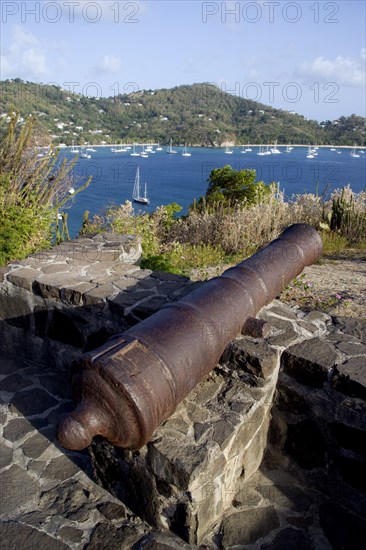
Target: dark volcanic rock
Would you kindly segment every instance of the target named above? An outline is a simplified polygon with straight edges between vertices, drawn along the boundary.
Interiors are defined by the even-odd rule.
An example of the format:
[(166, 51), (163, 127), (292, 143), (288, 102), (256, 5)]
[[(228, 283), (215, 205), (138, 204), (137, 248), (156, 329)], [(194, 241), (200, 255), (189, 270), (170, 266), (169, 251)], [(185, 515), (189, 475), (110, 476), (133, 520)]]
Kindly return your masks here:
[(366, 534), (366, 523), (359, 518), (349, 513), (343, 508), (333, 503), (329, 502), (320, 506), (320, 523), (330, 543), (333, 550), (363, 550), (365, 546)]
[(279, 520), (276, 512), (273, 506), (266, 506), (268, 507), (254, 508), (237, 512), (225, 517), (222, 524), (222, 543), (224, 547), (230, 546), (251, 544), (255, 542), (259, 539), (267, 535), (273, 530), (279, 527)]
[(10, 550), (17, 550), (21, 549), (34, 550), (46, 549), (59, 550), (68, 550), (70, 547), (61, 541), (54, 538), (49, 535), (34, 528), (17, 522), (8, 522), (0, 525), (0, 537), (2, 549)]
[(292, 527), (287, 527), (279, 532), (270, 543), (266, 543), (260, 547), (260, 550), (315, 550), (315, 545), (312, 539), (308, 533), (302, 530), (297, 529)]
[(303, 468), (308, 469), (312, 469), (317, 467), (321, 467), (325, 465), (326, 451), (326, 444), (322, 435), (316, 423), (311, 420), (304, 420), (296, 424), (288, 426), (288, 431), (285, 446), (285, 451), (289, 453), (298, 463)]
[(347, 395), (364, 399), (366, 399), (366, 358), (361, 356), (359, 357), (353, 357), (346, 362), (336, 367), (335, 375), (332, 380), (332, 387), (337, 390)]
[(39, 483), (28, 475), (24, 470), (17, 465), (13, 465), (8, 469), (0, 474), (1, 499), (0, 502), (0, 514), (9, 514), (29, 502), (33, 502), (37, 497), (39, 490)]
[(356, 337), (362, 341), (362, 342), (366, 343), (366, 324), (365, 320), (348, 317), (334, 317), (333, 322), (334, 326), (342, 332)]
[(58, 402), (50, 395), (42, 389), (36, 388), (36, 389), (27, 391), (23, 391), (16, 394), (11, 403), (25, 416), (29, 416), (43, 413), (45, 411), (50, 408), (55, 406)]
[(85, 550), (99, 550), (103, 549), (114, 550), (130, 550), (133, 546), (141, 537), (144, 533), (144, 530), (142, 526), (137, 526), (130, 524), (123, 525), (118, 528), (113, 525), (100, 523), (95, 528), (91, 536), (90, 541), (85, 547)]
[(296, 344), (285, 351), (282, 356), (282, 365), (285, 372), (300, 382), (313, 387), (321, 387), (326, 380), (328, 373), (335, 363), (338, 357), (336, 352), (334, 346), (329, 343), (319, 339), (312, 339)]

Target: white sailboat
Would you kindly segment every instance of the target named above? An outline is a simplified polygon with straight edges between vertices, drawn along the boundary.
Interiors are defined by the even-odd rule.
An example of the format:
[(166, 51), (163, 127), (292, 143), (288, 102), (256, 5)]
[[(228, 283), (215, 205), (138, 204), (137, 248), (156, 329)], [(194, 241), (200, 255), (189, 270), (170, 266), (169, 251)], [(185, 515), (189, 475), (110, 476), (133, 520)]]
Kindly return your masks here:
[(259, 150), (257, 154), (257, 155), (262, 156), (263, 156), (267, 153), (264, 150), (263, 146), (259, 146)]
[(172, 148), (172, 137), (170, 140), (170, 144), (168, 150), (167, 148), (167, 153), (170, 154), (175, 154), (178, 152)]
[(270, 150), (271, 153), (274, 154), (281, 154), (281, 151), (278, 149), (277, 144), (277, 139), (274, 143), (273, 147)]
[(72, 146), (70, 150), (71, 153), (78, 154), (79, 152), (79, 151), (78, 147), (75, 147), (74, 142), (73, 140), (72, 145)]
[(92, 156), (83, 149), (81, 149), (80, 154), (80, 158), (85, 159), (90, 159), (91, 157)]
[(137, 153), (135, 149), (135, 145), (136, 145), (134, 142), (133, 147), (133, 152), (129, 155), (135, 157), (140, 156), (140, 153)]
[(155, 154), (155, 150), (154, 150), (152, 145), (147, 145), (149, 146), (146, 146), (145, 152), (148, 154)]
[(160, 143), (158, 141), (158, 146), (156, 147), (156, 151), (162, 151), (162, 147), (160, 147)]
[(121, 144), (119, 145), (116, 146), (118, 147), (113, 147), (111, 148), (111, 152), (116, 153), (120, 153), (125, 152), (128, 150)]
[(192, 154), (187, 151), (187, 147), (185, 143), (184, 149), (182, 155), (182, 156), (186, 157), (190, 157), (191, 155)]
[(233, 152), (230, 148), (229, 150), (229, 147), (230, 146), (226, 145), (225, 150), (225, 154), (233, 154)]
[(307, 158), (315, 158), (314, 151), (309, 145), (308, 150), (306, 157)]
[(361, 156), (357, 153), (356, 152), (356, 147), (355, 145), (350, 154), (350, 156), (354, 158), (358, 158)]
[(144, 193), (145, 194), (141, 195), (140, 184), (140, 178), (139, 167), (137, 167), (134, 186), (132, 195), (133, 201), (143, 204), (149, 204), (149, 200), (147, 196), (147, 185), (145, 181), (144, 188)]

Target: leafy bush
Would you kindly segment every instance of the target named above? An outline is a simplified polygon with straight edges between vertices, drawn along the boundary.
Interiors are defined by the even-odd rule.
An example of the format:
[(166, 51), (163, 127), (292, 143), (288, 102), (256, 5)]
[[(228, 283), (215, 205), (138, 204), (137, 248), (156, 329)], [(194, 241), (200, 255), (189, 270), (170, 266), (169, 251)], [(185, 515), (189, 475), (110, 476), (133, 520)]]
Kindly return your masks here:
[[(143, 257), (142, 267), (186, 274), (194, 268), (203, 269), (221, 264), (236, 263), (252, 254), (278, 236), (284, 228), (294, 223), (307, 223), (322, 231), (325, 254), (333, 254), (342, 250), (356, 242), (354, 238), (357, 233), (357, 243), (361, 245), (365, 238), (365, 233), (359, 230), (361, 220), (365, 219), (366, 209), (364, 194), (354, 195), (348, 202), (354, 215), (346, 217), (342, 224), (344, 233), (330, 229), (329, 225), (324, 223), (324, 218), (331, 211), (335, 196), (342, 196), (342, 191), (337, 191), (331, 199), (325, 202), (321, 196), (311, 194), (295, 195), (290, 202), (285, 202), (283, 194), (276, 187), (272, 185), (261, 201), (250, 204), (245, 200), (233, 206), (225, 205), (223, 201), (210, 204), (202, 201), (200, 206), (191, 208), (188, 216), (176, 218), (175, 214), (179, 207), (175, 204), (161, 207), (151, 214), (133, 215), (133, 205), (129, 202), (117, 209), (110, 209), (104, 218), (95, 217), (92, 223), (88, 224), (87, 231), (106, 230), (137, 234), (142, 237)], [(347, 194), (352, 193), (349, 189), (343, 196), (344, 201)]]
[(233, 206), (239, 203), (244, 203), (248, 206), (261, 203), (265, 198), (269, 196), (271, 192), (270, 186), (261, 181), (256, 183), (256, 171), (247, 169), (241, 170), (234, 170), (230, 165), (226, 165), (222, 168), (218, 168), (211, 171), (208, 181), (209, 183), (205, 198), (207, 204), (212, 205), (216, 203), (220, 203), (226, 206)]
[(83, 227), (80, 233), (84, 235), (105, 231), (126, 234), (134, 234), (141, 237), (142, 245), (142, 249), (145, 257), (157, 255), (162, 252), (162, 247), (168, 237), (171, 227), (176, 223), (175, 213), (180, 211), (181, 207), (175, 203), (159, 207), (154, 213), (150, 214), (145, 212), (135, 215), (132, 202), (127, 200), (119, 207), (109, 208), (104, 216), (94, 216), (93, 220), (89, 221), (87, 213), (84, 216)]
[(355, 194), (348, 185), (341, 190), (337, 190), (333, 193), (330, 201), (325, 206), (323, 216), (324, 221), (328, 223), (330, 230), (337, 232), (346, 239), (349, 244), (354, 245), (366, 240), (366, 192)]
[[(50, 150), (50, 154), (41, 158), (37, 156), (37, 151), (33, 142), (33, 132), (35, 121), (32, 117), (28, 118), (24, 125), (19, 129), (19, 116), (14, 113), (10, 115), (6, 128), (2, 128), (0, 146), (0, 266), (11, 260), (23, 258), (32, 253), (49, 246), (56, 240), (60, 240), (62, 233), (67, 234), (67, 227), (60, 228), (59, 217), (59, 212), (73, 197), (90, 183), (90, 179), (76, 190), (71, 183), (70, 175), (74, 162), (59, 161), (57, 152)], [(73, 186), (73, 193), (68, 192)], [(67, 219), (63, 216), (64, 225)]]

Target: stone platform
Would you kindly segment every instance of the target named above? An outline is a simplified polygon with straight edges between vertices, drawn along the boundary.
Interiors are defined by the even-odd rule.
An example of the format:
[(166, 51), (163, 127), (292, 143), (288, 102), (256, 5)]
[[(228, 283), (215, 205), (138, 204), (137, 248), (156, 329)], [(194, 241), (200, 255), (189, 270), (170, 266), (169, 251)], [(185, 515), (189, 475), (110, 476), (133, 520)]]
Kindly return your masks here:
[(240, 336), (227, 348), (217, 368), (181, 403), (172, 417), (159, 427), (150, 443), (138, 452), (124, 452), (97, 439), (87, 452), (78, 453), (62, 450), (55, 440), (55, 426), (61, 415), (72, 408), (67, 373), (70, 360), (156, 311), (159, 307), (191, 291), (197, 284), (184, 277), (139, 269), (139, 241), (124, 237), (100, 235), (95, 238), (68, 243), (42, 257), (32, 257), (4, 268), (0, 280), (0, 345), (1, 419), (0, 466), (1, 512), (0, 539), (4, 548), (42, 548), (163, 550), (193, 548), (223, 550), (244, 548), (248, 550), (362, 548), (366, 530), (363, 518), (366, 514), (364, 478), (365, 454), (365, 393), (366, 333), (363, 321), (332, 318), (319, 312), (306, 313), (274, 301), (259, 314), (272, 325), (271, 334), (263, 340)]

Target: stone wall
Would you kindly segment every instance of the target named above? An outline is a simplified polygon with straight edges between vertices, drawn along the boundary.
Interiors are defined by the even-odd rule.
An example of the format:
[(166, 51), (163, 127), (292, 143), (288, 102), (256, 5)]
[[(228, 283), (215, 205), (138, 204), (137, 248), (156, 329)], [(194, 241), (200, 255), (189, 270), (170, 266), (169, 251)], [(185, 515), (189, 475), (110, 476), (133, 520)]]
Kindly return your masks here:
[[(54, 458), (48, 458), (49, 448), (45, 440), (53, 440), (54, 427), (61, 413), (71, 408), (67, 396), (66, 372), (73, 358), (104, 343), (108, 337), (121, 332), (199, 285), (179, 276), (139, 269), (140, 244), (134, 237), (98, 235), (91, 239), (80, 239), (3, 268), (0, 273), (0, 354), (16, 354), (26, 362), (24, 370), (11, 371), (12, 362), (2, 362), (1, 381), (7, 386), (2, 396), (10, 404), (3, 429), (5, 462), (0, 465), (0, 475), (13, 482), (27, 480), (24, 471), (31, 472), (30, 484), (47, 489), (25, 514), (18, 506), (20, 499), (7, 497), (5, 530), (10, 541), (15, 525), (8, 523), (12, 513), (26, 526), (40, 520), (39, 528), (70, 548), (119, 547), (132, 548), (183, 548), (187, 542), (191, 548), (228, 549), (238, 546), (258, 550), (302, 548), (356, 548), (366, 531), (363, 520), (366, 510), (364, 477), (365, 457), (365, 383), (366, 343), (364, 322), (331, 317), (318, 312), (306, 313), (275, 301), (261, 311), (259, 317), (271, 324), (270, 334), (263, 340), (240, 335), (226, 349), (219, 364), (178, 407), (173, 416), (159, 427), (150, 442), (138, 452), (125, 452), (97, 438), (89, 449), (89, 457), (56, 449)], [(94, 527), (91, 520), (81, 529), (69, 508), (81, 471), (92, 467), (94, 479), (109, 492), (102, 492), (85, 481), (85, 511), (105, 509), (107, 516)], [(108, 523), (108, 513), (120, 501), (126, 521)], [(49, 486), (49, 477), (61, 484), (62, 500), (57, 500), (56, 485)], [(67, 519), (62, 523), (59, 518), (64, 505)], [(80, 542), (69, 539), (77, 529)], [(66, 457), (72, 458), (76, 467), (72, 469)], [(26, 418), (14, 418), (15, 409)], [(20, 456), (19, 465), (10, 464)], [(78, 484), (77, 495), (84, 491)], [(92, 517), (102, 518), (98, 511)]]
[(16, 350), (26, 358), (32, 358), (54, 367), (67, 369), (71, 361), (81, 353), (99, 346), (111, 336), (122, 332), (132, 325), (155, 311), (164, 304), (195, 287), (188, 278), (140, 269), (141, 243), (135, 236), (99, 234), (92, 238), (83, 238), (63, 243), (52, 249), (32, 256), (22, 261), (13, 262), (4, 268), (0, 268), (0, 323), (1, 333), (0, 350)]
[[(170, 529), (191, 544), (200, 543), (231, 505), (239, 478), (246, 480), (257, 470), (261, 462), (266, 443), (272, 399), (276, 384), (279, 366), (279, 354), (263, 342), (242, 348), (242, 342), (237, 341), (228, 352), (227, 362), (219, 366), (199, 384), (179, 406), (173, 416), (157, 429), (151, 442), (137, 452), (124, 451), (98, 440), (91, 446), (96, 475), (102, 484), (123, 501), (137, 514), (156, 527)], [(246, 362), (245, 357), (253, 358), (253, 370)]]
[[(210, 547), (226, 548), (236, 544), (249, 544), (265, 536), (271, 549), (271, 540), (282, 540), (279, 533), (288, 529), (288, 518), (283, 513), (283, 501), (287, 503), (290, 518), (296, 512), (307, 511), (312, 501), (325, 526), (332, 523), (332, 509), (324, 501), (296, 486), (294, 478), (307, 487), (313, 487), (345, 508), (345, 517), (351, 510), (361, 517), (366, 512), (363, 480), (365, 424), (363, 390), (359, 367), (365, 363), (366, 348), (359, 338), (344, 333), (341, 319), (333, 320), (323, 313), (313, 312), (308, 314), (275, 301), (258, 315), (271, 324), (271, 335), (264, 340), (240, 336), (226, 349), (219, 365), (180, 405), (172, 417), (159, 427), (150, 443), (139, 452), (126, 452), (96, 439), (93, 445), (92, 453), (96, 476), (103, 485), (152, 525), (168, 528), (193, 545), (210, 539)], [(270, 470), (281, 468), (294, 476), (275, 483), (262, 476), (267, 463)], [(297, 545), (304, 539), (312, 549), (311, 536), (298, 530), (294, 539)], [(356, 386), (357, 397), (345, 396), (343, 388)], [(333, 472), (335, 456), (339, 457), (336, 468), (343, 468), (343, 474)], [(363, 322), (350, 321), (360, 332), (364, 330)], [(307, 382), (300, 393), (296, 377)], [(261, 476), (255, 475), (266, 452)], [(272, 421), (268, 446), (267, 441), (268, 427), (272, 415)], [(352, 487), (350, 475), (358, 486)], [(276, 405), (272, 408), (274, 391)], [(361, 532), (366, 527), (361, 521)], [(302, 511), (303, 501), (308, 505)], [(329, 437), (323, 435), (328, 429)]]
[(366, 485), (365, 481), (366, 451), (366, 323), (360, 320), (343, 318), (331, 319), (324, 316), (328, 324), (329, 333), (326, 340), (314, 338), (289, 347), (282, 355), (281, 368), (275, 403), (272, 412), (273, 417), (268, 457), (284, 467), (304, 482), (311, 484), (340, 504), (366, 518)]

